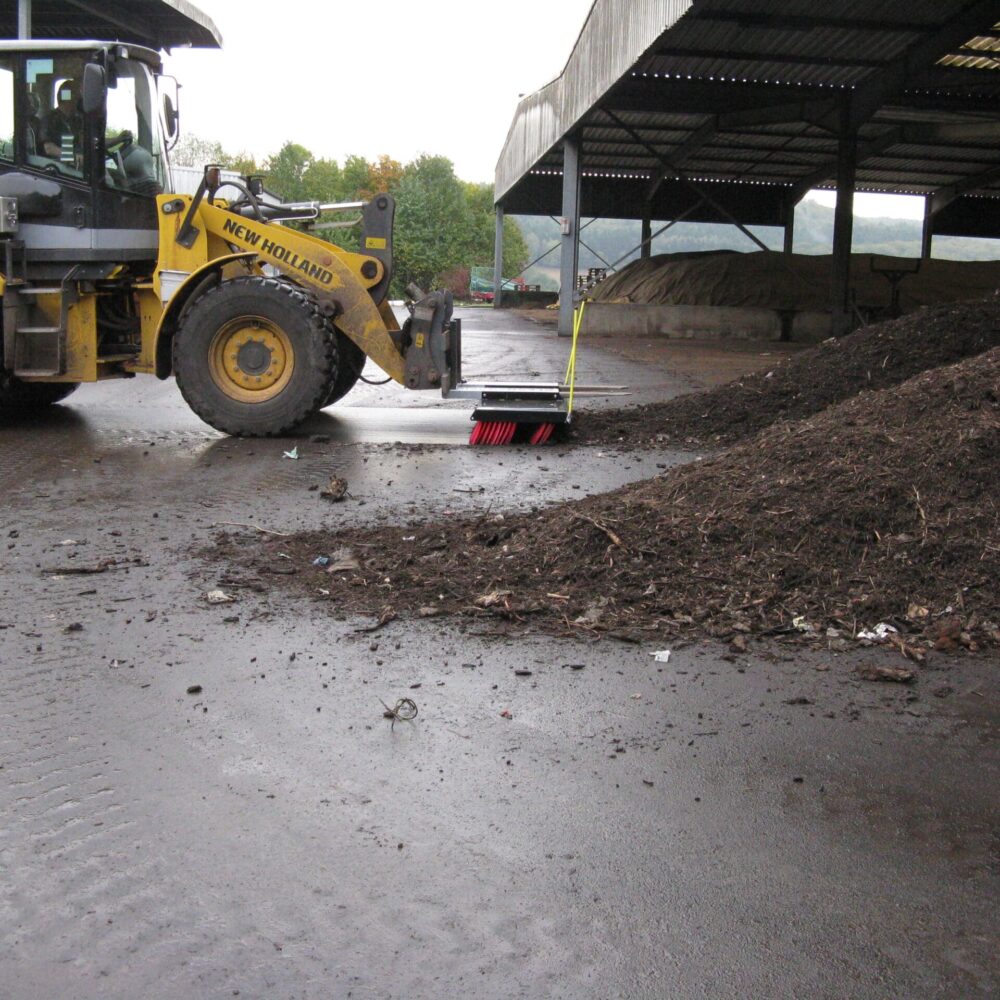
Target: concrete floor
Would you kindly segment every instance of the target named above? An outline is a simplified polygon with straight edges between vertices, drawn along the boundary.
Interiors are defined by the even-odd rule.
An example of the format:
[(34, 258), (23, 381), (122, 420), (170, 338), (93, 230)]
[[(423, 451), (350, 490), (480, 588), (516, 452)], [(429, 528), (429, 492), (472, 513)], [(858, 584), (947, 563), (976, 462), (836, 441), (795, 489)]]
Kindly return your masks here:
[[(302, 430), (298, 463), (281, 458), (292, 442), (225, 440), (189, 414), (172, 383), (139, 380), (84, 388), (42, 421), (0, 427), (0, 998), (496, 998), (995, 997), (1000, 989), (996, 913), (999, 866), (997, 721), (1000, 696), (995, 657), (933, 660), (914, 688), (858, 683), (852, 667), (880, 653), (816, 654), (780, 646), (734, 660), (712, 643), (679, 648), (665, 666), (640, 647), (529, 637), (502, 641), (444, 621), (395, 622), (371, 636), (299, 599), (242, 592), (237, 604), (210, 608), (202, 595), (223, 581), (196, 553), (223, 521), (249, 522), (277, 530), (514, 508), (616, 486), (690, 457), (671, 453), (466, 449), (467, 409), (367, 386)], [(558, 374), (568, 345), (548, 333), (482, 309), (465, 315), (469, 374)], [(639, 401), (690, 387), (668, 371), (591, 349), (580, 356), (580, 378), (631, 383)], [(353, 499), (333, 508), (308, 490), (334, 473), (347, 477)], [(416, 722), (389, 727), (380, 702), (411, 696), (421, 708)], [(87, 577), (58, 570), (110, 558), (114, 569)]]

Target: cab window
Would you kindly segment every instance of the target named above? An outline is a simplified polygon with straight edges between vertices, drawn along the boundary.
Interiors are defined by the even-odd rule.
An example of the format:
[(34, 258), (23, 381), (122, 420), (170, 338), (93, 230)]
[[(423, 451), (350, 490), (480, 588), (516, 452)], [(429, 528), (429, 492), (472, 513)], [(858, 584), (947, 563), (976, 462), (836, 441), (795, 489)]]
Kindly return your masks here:
[(13, 162), (14, 158), (14, 137), (15, 133), (14, 104), (14, 75), (13, 60), (9, 57), (0, 57), (0, 160)]
[(146, 195), (156, 195), (164, 190), (164, 162), (156, 104), (156, 92), (152, 77), (145, 65), (134, 61), (122, 61), (117, 64), (109, 82), (105, 139), (105, 179), (110, 186)]
[(80, 105), (80, 83), (83, 73), (83, 59), (77, 56), (51, 57), (38, 56), (25, 59), (24, 136), (27, 165), (50, 173), (83, 179), (85, 161), (84, 120)]

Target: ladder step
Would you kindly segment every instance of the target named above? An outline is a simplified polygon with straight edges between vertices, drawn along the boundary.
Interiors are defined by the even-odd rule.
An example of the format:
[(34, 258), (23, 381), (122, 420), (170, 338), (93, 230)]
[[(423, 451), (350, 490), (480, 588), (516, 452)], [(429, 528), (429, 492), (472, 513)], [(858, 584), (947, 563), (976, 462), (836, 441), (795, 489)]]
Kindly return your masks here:
[(60, 286), (50, 287), (38, 287), (24, 286), (17, 289), (20, 295), (61, 294), (63, 290)]
[(60, 371), (53, 369), (17, 369), (14, 374), (18, 377), (49, 377), (59, 375)]
[(43, 326), (32, 327), (20, 326), (17, 331), (20, 334), (46, 334), (61, 333), (61, 327)]

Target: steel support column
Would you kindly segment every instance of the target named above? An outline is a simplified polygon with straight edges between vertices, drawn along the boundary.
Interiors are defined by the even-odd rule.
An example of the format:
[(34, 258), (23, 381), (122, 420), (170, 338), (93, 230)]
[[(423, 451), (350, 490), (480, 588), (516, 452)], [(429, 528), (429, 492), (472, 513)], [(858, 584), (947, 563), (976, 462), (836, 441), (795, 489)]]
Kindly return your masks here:
[(850, 104), (845, 102), (842, 118), (843, 126), (839, 140), (837, 178), (837, 193), (833, 245), (832, 286), (832, 331), (835, 337), (849, 333), (853, 325), (853, 313), (851, 299), (851, 260), (853, 236), (853, 219), (857, 161), (857, 132), (849, 128), (850, 114)]
[(923, 226), (921, 258), (928, 261), (932, 255), (933, 231), (934, 216), (933, 211), (933, 200), (931, 196), (925, 197), (925, 214)]
[(789, 200), (786, 204), (784, 209), (785, 215), (783, 252), (787, 255), (793, 254), (794, 248), (795, 214), (796, 204)]
[(652, 231), (652, 221), (650, 215), (650, 209), (647, 204), (642, 221), (641, 228), (641, 249), (640, 253), (641, 259), (649, 259), (651, 255)]
[(560, 273), (560, 304), (558, 330), (559, 336), (571, 336), (573, 329), (573, 320), (579, 259), (580, 183), (581, 176), (578, 139), (568, 137), (564, 142), (561, 254)]
[(502, 270), (504, 235), (504, 210), (502, 205), (497, 204), (496, 210), (495, 254), (494, 263), (494, 287), (493, 308), (498, 309), (502, 307), (502, 285), (503, 279)]
[(32, 0), (19, 0), (18, 5), (18, 38), (25, 40), (31, 39), (32, 35)]

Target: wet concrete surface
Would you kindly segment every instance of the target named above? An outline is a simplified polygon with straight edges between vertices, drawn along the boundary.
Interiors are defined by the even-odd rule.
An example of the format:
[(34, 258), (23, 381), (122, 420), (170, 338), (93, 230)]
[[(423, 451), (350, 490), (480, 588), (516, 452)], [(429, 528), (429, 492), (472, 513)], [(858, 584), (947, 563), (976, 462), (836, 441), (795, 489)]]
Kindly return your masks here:
[[(612, 487), (693, 457), (675, 453), (466, 448), (467, 408), (367, 387), (312, 422), (294, 442), (227, 440), (193, 418), (170, 383), (142, 380), (84, 388), (40, 422), (0, 426), (0, 990), (2, 998), (206, 997), (321, 998), (995, 997), (998, 989), (997, 661), (983, 657), (932, 660), (915, 687), (859, 683), (852, 670), (878, 651), (836, 655), (778, 646), (738, 658), (712, 643), (676, 648), (668, 665), (654, 662), (650, 648), (534, 637), (498, 639), (469, 624), (398, 621), (371, 635), (304, 600), (238, 591), (236, 604), (209, 607), (202, 598), (223, 573), (196, 554), (225, 521), (283, 530), (522, 508)], [(467, 318), (468, 353), (489, 373), (554, 375), (565, 358), (566, 342), (483, 310)], [(683, 378), (595, 351), (580, 355), (581, 379), (630, 382), (638, 400), (685, 390)], [(349, 479), (351, 499), (333, 507), (308, 490), (334, 473)], [(418, 720), (390, 726), (377, 699), (415, 699)], [(117, 564), (94, 576), (64, 572), (109, 558)], [(281, 457), (296, 442), (300, 461)]]

